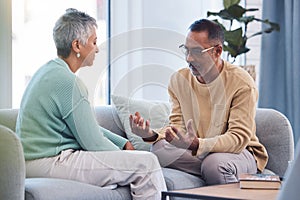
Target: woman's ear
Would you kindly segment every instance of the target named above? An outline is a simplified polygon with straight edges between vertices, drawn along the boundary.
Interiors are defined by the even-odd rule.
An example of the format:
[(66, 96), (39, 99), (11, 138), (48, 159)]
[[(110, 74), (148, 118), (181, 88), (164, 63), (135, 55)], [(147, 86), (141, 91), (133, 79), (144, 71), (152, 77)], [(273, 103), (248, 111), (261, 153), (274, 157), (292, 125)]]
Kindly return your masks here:
[(73, 40), (72, 45), (72, 49), (77, 53), (81, 52), (80, 51), (80, 45), (78, 40)]

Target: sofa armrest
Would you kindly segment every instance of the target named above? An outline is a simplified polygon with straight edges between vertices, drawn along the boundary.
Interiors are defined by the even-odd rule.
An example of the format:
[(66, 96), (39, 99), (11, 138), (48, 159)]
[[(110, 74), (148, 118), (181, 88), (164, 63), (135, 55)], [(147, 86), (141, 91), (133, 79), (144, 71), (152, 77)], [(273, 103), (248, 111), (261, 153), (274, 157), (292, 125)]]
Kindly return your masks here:
[(20, 141), (16, 134), (10, 129), (1, 125), (0, 126), (0, 172), (1, 176), (0, 177), (0, 199), (24, 199), (25, 185), (25, 162), (23, 153), (23, 149)]
[(280, 112), (273, 109), (263, 108), (258, 108), (256, 114), (256, 119), (255, 117), (256, 125), (256, 133), (259, 140), (266, 148), (269, 156), (269, 159), (266, 168), (272, 171), (282, 177), (283, 177), (285, 173), (288, 166), (288, 161), (293, 160), (294, 156), (294, 144), (293, 133), (291, 125), (288, 119)]
[(15, 131), (16, 121), (18, 113), (18, 109), (0, 109), (0, 125), (6, 126), (7, 127), (13, 131)]

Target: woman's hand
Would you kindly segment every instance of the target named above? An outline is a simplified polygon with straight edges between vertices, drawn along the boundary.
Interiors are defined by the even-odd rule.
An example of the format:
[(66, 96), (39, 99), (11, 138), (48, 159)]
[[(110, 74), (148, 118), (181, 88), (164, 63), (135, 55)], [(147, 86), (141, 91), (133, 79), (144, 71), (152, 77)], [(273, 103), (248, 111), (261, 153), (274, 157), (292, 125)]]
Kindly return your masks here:
[(127, 140), (126, 144), (125, 144), (123, 149), (126, 150), (135, 150), (135, 149), (129, 140), (128, 142)]
[(144, 120), (141, 116), (139, 112), (136, 112), (134, 116), (131, 114), (129, 117), (130, 124), (131, 130), (133, 133), (141, 137), (146, 141), (150, 141), (152, 140), (154, 141), (157, 137), (158, 135), (151, 130), (153, 129), (150, 129), (150, 121), (148, 120), (144, 121)]

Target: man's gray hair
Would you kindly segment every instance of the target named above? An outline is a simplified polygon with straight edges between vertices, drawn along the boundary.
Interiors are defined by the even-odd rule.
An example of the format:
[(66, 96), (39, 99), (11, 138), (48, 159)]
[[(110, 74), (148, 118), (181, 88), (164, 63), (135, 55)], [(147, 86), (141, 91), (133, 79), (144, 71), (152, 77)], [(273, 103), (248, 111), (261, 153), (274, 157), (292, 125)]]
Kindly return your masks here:
[(73, 40), (79, 39), (77, 40), (84, 45), (86, 44), (88, 39), (92, 34), (93, 30), (98, 27), (97, 26), (96, 20), (92, 17), (85, 13), (72, 8), (67, 9), (65, 14), (60, 17), (55, 24), (53, 31), (53, 37), (56, 47), (57, 51), (57, 55), (66, 58), (70, 55)]

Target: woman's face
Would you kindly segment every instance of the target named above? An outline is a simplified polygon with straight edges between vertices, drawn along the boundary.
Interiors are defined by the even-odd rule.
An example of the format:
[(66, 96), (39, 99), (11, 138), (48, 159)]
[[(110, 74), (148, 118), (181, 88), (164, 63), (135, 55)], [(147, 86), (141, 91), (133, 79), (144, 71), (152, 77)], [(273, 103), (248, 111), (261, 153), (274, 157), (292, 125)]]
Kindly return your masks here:
[(87, 42), (83, 47), (80, 52), (81, 57), (83, 60), (82, 66), (92, 66), (95, 58), (95, 54), (98, 53), (97, 40), (96, 29), (94, 29), (92, 35), (89, 37)]

